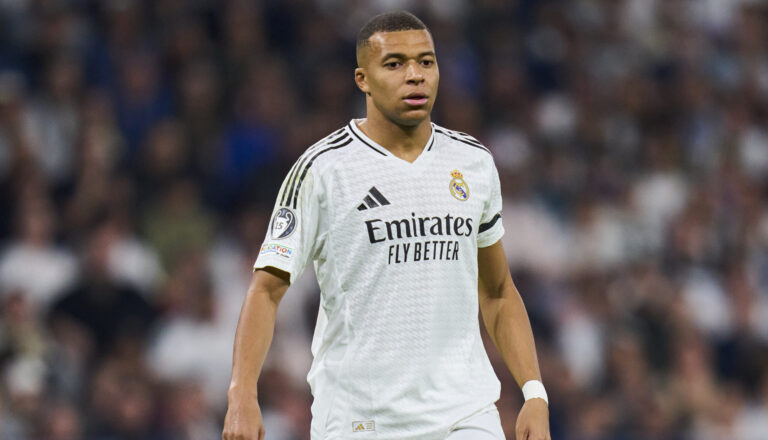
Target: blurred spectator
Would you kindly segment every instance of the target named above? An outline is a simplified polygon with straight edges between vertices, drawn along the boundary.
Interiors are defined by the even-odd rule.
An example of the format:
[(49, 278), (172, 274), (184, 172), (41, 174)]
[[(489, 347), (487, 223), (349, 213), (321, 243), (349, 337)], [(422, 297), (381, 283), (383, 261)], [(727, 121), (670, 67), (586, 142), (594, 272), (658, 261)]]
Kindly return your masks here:
[(139, 196), (140, 200), (155, 200), (157, 188), (169, 187), (175, 181), (190, 174), (191, 168), (190, 160), (191, 156), (185, 136), (181, 126), (175, 120), (165, 120), (157, 123), (151, 130), (144, 146), (140, 151), (141, 159), (138, 166)]
[(75, 146), (80, 120), (79, 107), (82, 96), (83, 78), (82, 67), (79, 59), (72, 55), (62, 54), (51, 60), (45, 72), (44, 89), (31, 103), (28, 119), (29, 130), (33, 137), (32, 146), (37, 160), (50, 179), (55, 182), (70, 177), (73, 171), (73, 159), (75, 155)]
[(156, 409), (158, 400), (149, 377), (142, 371), (126, 367), (115, 361), (106, 361), (98, 368), (92, 380), (91, 391), (89, 398), (89, 407), (91, 415), (86, 433), (86, 437), (102, 440), (117, 438), (124, 439), (137, 439), (160, 440), (165, 438), (156, 419), (158, 415)]
[[(121, 151), (119, 140), (110, 126), (100, 121), (89, 125), (82, 130), (82, 137), (79, 158), (81, 170), (72, 184), (66, 203), (64, 224), (70, 236), (83, 240), (82, 234), (94, 227), (105, 211), (113, 201), (113, 188), (116, 182), (115, 174)], [(90, 104), (97, 107), (101, 105), (97, 98)], [(101, 111), (97, 108), (92, 111)]]
[(19, 72), (0, 70), (0, 171), (4, 176), (12, 171), (12, 167), (15, 163), (27, 165), (31, 160), (32, 155), (29, 135), (26, 131), (29, 127), (25, 122), (27, 108), (26, 85), (25, 78)]
[(245, 197), (240, 193), (245, 189), (252, 190), (252, 194), (247, 194), (250, 200), (266, 201), (267, 197), (258, 190), (267, 187), (264, 182), (277, 179), (269, 165), (276, 162), (280, 130), (284, 121), (290, 120), (296, 114), (295, 97), (286, 79), (285, 67), (278, 60), (264, 59), (254, 63), (247, 69), (247, 74), (235, 100), (234, 121), (223, 135), (220, 156), (221, 160), (217, 174), (216, 201), (225, 208), (231, 208), (237, 198)]
[(2, 305), (2, 323), (0, 327), (0, 358), (6, 359), (27, 356), (35, 357), (42, 359), (46, 353), (47, 337), (40, 325), (36, 315), (30, 309), (25, 297), (20, 293), (12, 292), (5, 296)]
[(83, 425), (82, 417), (74, 405), (64, 402), (55, 404), (46, 411), (45, 419), (47, 423), (39, 427), (42, 431), (40, 438), (44, 438), (52, 440), (76, 440), (83, 437)]
[(109, 272), (109, 254), (114, 241), (114, 234), (104, 225), (89, 236), (84, 253), (83, 272), (81, 282), (70, 291), (62, 295), (51, 307), (50, 317), (54, 331), (63, 322), (69, 325), (74, 324), (81, 326), (94, 341), (97, 353), (102, 355), (115, 351), (121, 338), (138, 338), (142, 340), (148, 333), (156, 315), (148, 302), (135, 290), (112, 279)]
[(217, 145), (221, 135), (223, 120), (223, 93), (220, 75), (212, 61), (195, 61), (186, 66), (181, 75), (178, 92), (179, 96), (179, 114), (182, 132), (191, 154), (194, 170), (208, 177), (219, 171), (216, 167), (218, 152)]
[(136, 151), (150, 129), (153, 125), (171, 113), (171, 98), (170, 93), (162, 83), (157, 60), (153, 53), (139, 52), (126, 56), (119, 68), (119, 82), (114, 99), (116, 104), (116, 113), (127, 147), (127, 152), (129, 161), (133, 159)]
[(0, 289), (5, 296), (13, 290), (18, 290), (27, 306), (32, 308), (31, 313), (36, 314), (45, 308), (59, 294), (75, 282), (78, 269), (76, 258), (66, 248), (55, 245), (56, 221), (51, 203), (43, 198), (27, 199), (18, 205), (17, 220), (17, 235), (15, 240), (9, 243), (0, 254)]
[(163, 324), (157, 327), (155, 337), (148, 350), (149, 363), (156, 375), (167, 382), (179, 382), (188, 379), (196, 380), (209, 403), (217, 405), (224, 404), (229, 383), (231, 367), (231, 353), (232, 343), (227, 341), (234, 336), (227, 328), (219, 327), (215, 321), (216, 314), (211, 282), (206, 269), (206, 263), (201, 254), (187, 254), (183, 260), (179, 260), (170, 274), (161, 299), (164, 314)]
[(167, 408), (169, 415), (168, 427), (166, 430), (169, 438), (191, 440), (205, 440), (220, 437), (220, 429), (209, 404), (202, 391), (195, 381), (173, 383), (166, 394)]
[(214, 230), (214, 219), (203, 205), (197, 187), (194, 182), (187, 180), (173, 180), (147, 210), (144, 216), (144, 230), (153, 248), (157, 250), (164, 267), (172, 267), (188, 253), (193, 254), (206, 248), (211, 242)]
[(136, 220), (130, 216), (131, 210), (117, 211), (107, 220), (105, 225), (113, 235), (108, 257), (108, 265), (111, 276), (118, 282), (124, 283), (137, 290), (151, 302), (157, 288), (164, 276), (164, 272), (160, 259), (155, 250), (137, 235), (131, 222)]

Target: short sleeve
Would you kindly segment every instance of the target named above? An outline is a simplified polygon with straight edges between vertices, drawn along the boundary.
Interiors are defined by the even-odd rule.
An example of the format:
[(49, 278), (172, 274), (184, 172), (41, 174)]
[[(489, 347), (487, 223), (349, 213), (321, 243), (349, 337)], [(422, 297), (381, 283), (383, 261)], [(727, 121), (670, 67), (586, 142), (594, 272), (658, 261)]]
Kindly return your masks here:
[(478, 230), (477, 244), (478, 248), (487, 247), (496, 243), (503, 236), (504, 232), (501, 216), (502, 201), (499, 177), (495, 164), (491, 160), (488, 175), (490, 176), (489, 191), (489, 196), (485, 203)]
[(322, 195), (319, 185), (315, 185), (315, 179), (312, 172), (308, 170), (304, 176), (289, 174), (284, 181), (273, 210), (266, 236), (253, 267), (254, 270), (270, 266), (290, 273), (290, 284), (295, 281), (318, 250), (318, 245), (320, 208)]

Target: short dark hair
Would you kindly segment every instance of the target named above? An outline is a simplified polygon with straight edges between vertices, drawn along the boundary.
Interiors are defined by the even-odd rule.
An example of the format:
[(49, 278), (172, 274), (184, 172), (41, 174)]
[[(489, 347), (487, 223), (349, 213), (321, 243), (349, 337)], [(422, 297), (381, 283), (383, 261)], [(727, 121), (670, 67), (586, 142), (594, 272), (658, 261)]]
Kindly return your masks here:
[(378, 32), (390, 32), (412, 30), (425, 30), (429, 31), (424, 23), (414, 15), (406, 11), (396, 11), (379, 14), (373, 17), (362, 27), (357, 36), (357, 48), (358, 52), (363, 46), (369, 45), (369, 38), (374, 34)]

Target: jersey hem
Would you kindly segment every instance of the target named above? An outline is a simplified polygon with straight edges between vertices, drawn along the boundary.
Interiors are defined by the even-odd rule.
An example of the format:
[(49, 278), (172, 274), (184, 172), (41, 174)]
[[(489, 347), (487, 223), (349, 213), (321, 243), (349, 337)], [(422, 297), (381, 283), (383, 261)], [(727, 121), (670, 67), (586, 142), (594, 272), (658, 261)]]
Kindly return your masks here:
[[(255, 271), (258, 269), (262, 269), (266, 267), (273, 267), (288, 273), (290, 277), (289, 280), (290, 284), (294, 283), (298, 276), (298, 275), (293, 272), (290, 267), (290, 263), (279, 260), (266, 257), (262, 257), (257, 259), (253, 266), (252, 270)], [(281, 256), (276, 258), (282, 258)]]
[(492, 412), (498, 409), (495, 404), (496, 401), (494, 401), (477, 410), (462, 418), (450, 425), (448, 429), (448, 433), (452, 432), (458, 428), (463, 424), (476, 417), (486, 413)]

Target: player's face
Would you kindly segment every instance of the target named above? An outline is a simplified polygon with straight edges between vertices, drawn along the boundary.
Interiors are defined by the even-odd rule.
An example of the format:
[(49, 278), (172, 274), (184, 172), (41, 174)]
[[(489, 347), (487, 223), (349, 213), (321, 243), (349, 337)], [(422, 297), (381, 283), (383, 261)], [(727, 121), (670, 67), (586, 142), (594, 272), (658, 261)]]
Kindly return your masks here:
[(425, 30), (408, 30), (392, 32), (378, 32), (370, 37), (370, 47), (366, 48), (366, 55), (362, 59), (362, 64), (356, 71), (356, 82), (362, 91), (368, 93), (376, 110), (386, 118), (399, 125), (408, 126), (417, 125), (429, 117), (435, 101), (439, 77), (439, 72), (431, 35)]

